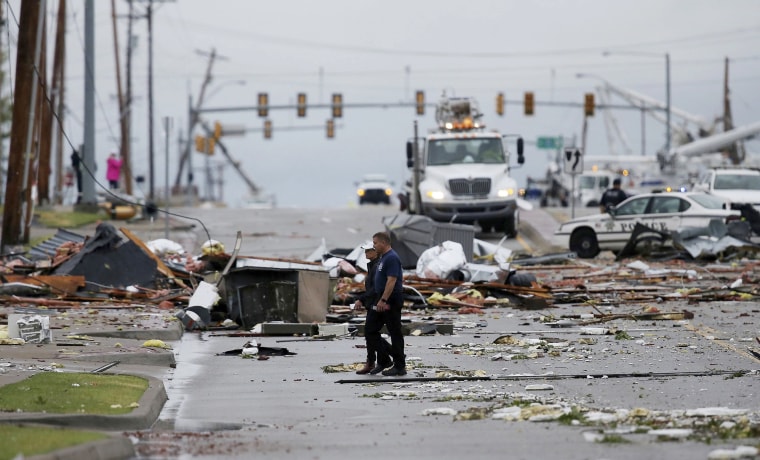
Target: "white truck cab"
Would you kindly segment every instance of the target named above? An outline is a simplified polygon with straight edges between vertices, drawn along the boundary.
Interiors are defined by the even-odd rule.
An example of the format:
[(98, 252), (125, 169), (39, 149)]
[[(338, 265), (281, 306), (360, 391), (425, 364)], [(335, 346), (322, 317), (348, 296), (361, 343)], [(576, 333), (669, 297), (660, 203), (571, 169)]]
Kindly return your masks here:
[[(477, 222), (483, 231), (503, 232), (509, 236), (517, 236), (519, 216), (517, 204), (518, 185), (510, 175), (510, 155), (504, 144), (504, 137), (496, 131), (488, 132), (479, 120), (481, 114), (472, 98), (443, 98), (437, 109), (438, 129), (421, 139), (415, 136), (415, 141), (407, 143), (407, 166), (414, 172), (406, 185), (408, 211), (413, 214), (425, 215), (437, 221), (470, 224)], [(524, 163), (522, 138), (517, 140), (517, 164)]]
[(734, 167), (736, 168), (713, 168), (708, 170), (701, 175), (698, 181), (694, 186), (694, 190), (701, 191), (723, 198), (733, 205), (750, 204), (756, 209), (760, 211), (760, 169), (748, 168)]

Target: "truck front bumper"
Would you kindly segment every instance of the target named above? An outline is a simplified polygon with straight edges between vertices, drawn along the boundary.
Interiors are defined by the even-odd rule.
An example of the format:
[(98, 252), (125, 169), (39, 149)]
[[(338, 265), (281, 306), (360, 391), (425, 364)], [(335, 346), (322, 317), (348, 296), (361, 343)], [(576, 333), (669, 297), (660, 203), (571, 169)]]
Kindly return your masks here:
[(423, 203), (423, 214), (437, 221), (445, 222), (464, 223), (471, 223), (475, 221), (505, 219), (514, 216), (517, 207), (516, 200), (496, 202), (461, 202), (433, 203), (431, 202)]

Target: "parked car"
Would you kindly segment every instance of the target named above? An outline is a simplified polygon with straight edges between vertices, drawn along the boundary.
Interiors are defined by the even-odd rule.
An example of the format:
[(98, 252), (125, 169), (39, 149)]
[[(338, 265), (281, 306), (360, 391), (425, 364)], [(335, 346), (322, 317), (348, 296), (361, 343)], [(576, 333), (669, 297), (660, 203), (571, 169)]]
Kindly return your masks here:
[(361, 181), (356, 183), (357, 189), (357, 194), (359, 198), (359, 204), (374, 203), (390, 204), (393, 191), (393, 183), (389, 181), (385, 175), (381, 174), (368, 174), (363, 176)]
[(707, 227), (712, 219), (720, 219), (724, 221), (740, 218), (740, 211), (730, 209), (727, 201), (719, 197), (700, 192), (666, 192), (641, 194), (630, 197), (606, 213), (580, 217), (561, 224), (554, 235), (555, 243), (577, 253), (580, 258), (593, 258), (602, 250), (620, 251), (626, 244), (638, 222), (658, 231), (669, 232), (685, 227)]
[(700, 191), (714, 195), (723, 198), (728, 201), (733, 205), (749, 204), (760, 211), (760, 170), (752, 168), (715, 168), (709, 170), (702, 174), (694, 187), (694, 191)]

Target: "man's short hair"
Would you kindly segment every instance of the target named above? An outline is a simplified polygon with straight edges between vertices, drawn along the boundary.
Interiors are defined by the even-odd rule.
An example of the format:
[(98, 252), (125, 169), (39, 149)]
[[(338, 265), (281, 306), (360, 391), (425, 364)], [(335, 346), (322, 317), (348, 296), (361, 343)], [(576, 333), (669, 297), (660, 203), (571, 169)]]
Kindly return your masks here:
[(621, 185), (621, 179), (619, 178), (615, 178), (613, 181), (613, 185)]
[(385, 232), (378, 232), (373, 235), (373, 239), (377, 239), (377, 240), (386, 244), (390, 244), (391, 242), (390, 236)]

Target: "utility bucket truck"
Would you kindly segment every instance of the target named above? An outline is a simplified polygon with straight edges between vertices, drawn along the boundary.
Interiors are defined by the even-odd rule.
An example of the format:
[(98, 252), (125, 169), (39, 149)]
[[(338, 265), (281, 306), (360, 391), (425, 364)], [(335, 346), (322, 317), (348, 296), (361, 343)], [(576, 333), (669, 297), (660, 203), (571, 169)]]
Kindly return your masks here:
[[(416, 123), (414, 139), (407, 143), (407, 166), (412, 172), (411, 178), (406, 182), (404, 201), (409, 213), (424, 215), (441, 222), (473, 224), (477, 221), (483, 232), (502, 232), (509, 236), (517, 236), (519, 220), (517, 201), (517, 183), (510, 175), (510, 154), (505, 146), (505, 138), (518, 136), (503, 135), (495, 131), (485, 131), (485, 126), (479, 119), (483, 116), (473, 98), (453, 98), (444, 96), (436, 108), (437, 128), (423, 138), (418, 137)], [(517, 137), (517, 164), (524, 164), (523, 139)]]

